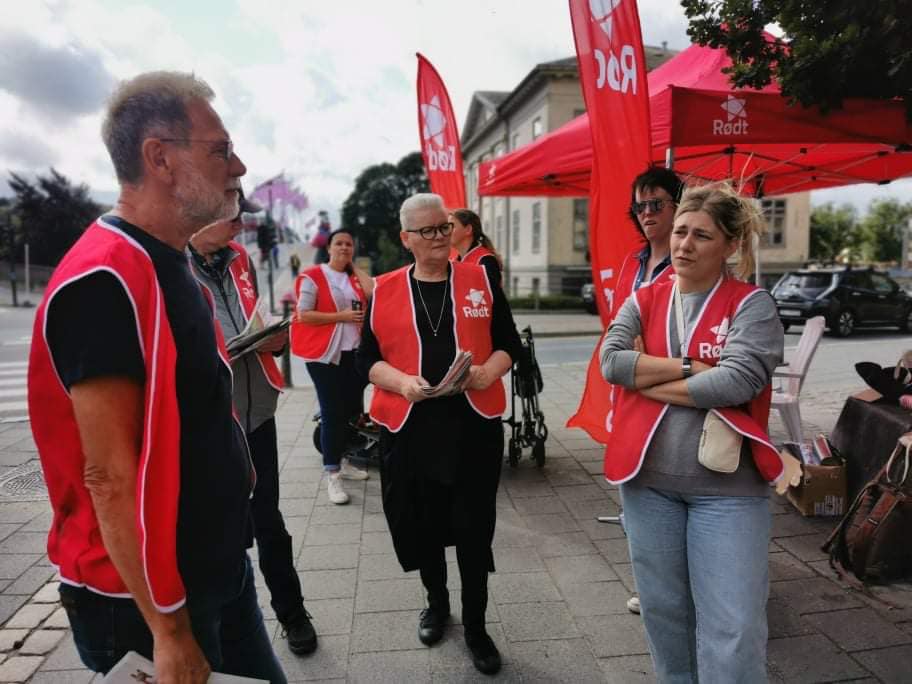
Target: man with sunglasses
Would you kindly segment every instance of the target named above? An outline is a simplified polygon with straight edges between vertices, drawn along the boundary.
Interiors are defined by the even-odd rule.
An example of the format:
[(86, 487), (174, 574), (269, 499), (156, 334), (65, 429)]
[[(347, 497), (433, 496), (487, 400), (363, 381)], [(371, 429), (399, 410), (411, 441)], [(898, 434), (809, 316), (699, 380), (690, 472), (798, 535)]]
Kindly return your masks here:
[(61, 577), (60, 592), (81, 660), (92, 670), (106, 673), (130, 650), (153, 659), (158, 682), (206, 682), (211, 670), (284, 683), (257, 600), (252, 567), (246, 551), (252, 543), (250, 498), (256, 479), (241, 425), (233, 417), (231, 372), (210, 299), (191, 273), (185, 250), (190, 237), (206, 225), (238, 214), (240, 179), (246, 171), (219, 116), (210, 105), (214, 91), (194, 74), (152, 71), (120, 84), (108, 103), (102, 131), (121, 189), (113, 210), (90, 225), (56, 268), (36, 315), (29, 366), (30, 417), (54, 515), (48, 539), (48, 555)]

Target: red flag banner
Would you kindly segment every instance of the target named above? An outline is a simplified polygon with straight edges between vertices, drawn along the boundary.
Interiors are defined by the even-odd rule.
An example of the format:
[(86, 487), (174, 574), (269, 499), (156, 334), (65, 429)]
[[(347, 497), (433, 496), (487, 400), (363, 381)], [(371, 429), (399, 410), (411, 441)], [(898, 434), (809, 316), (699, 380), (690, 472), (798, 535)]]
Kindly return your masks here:
[[(615, 296), (620, 268), (624, 258), (641, 244), (641, 239), (627, 217), (632, 180), (646, 168), (650, 160), (650, 121), (646, 66), (636, 0), (570, 0), (569, 4), (583, 93), (589, 117), (593, 151), (592, 180), (590, 186), (590, 246), (593, 280), (600, 315), (606, 328), (616, 310), (623, 302)], [(601, 376), (597, 346), (588, 369), (586, 387), (577, 412), (568, 422), (567, 426), (584, 428), (596, 441), (607, 442), (611, 426), (611, 388)]]
[(447, 208), (454, 209), (467, 206), (462, 156), (458, 129), (449, 96), (442, 80), (433, 65), (421, 54), (417, 53), (418, 62), (417, 83), (418, 109), (418, 121), (422, 155), (432, 192), (441, 195)]

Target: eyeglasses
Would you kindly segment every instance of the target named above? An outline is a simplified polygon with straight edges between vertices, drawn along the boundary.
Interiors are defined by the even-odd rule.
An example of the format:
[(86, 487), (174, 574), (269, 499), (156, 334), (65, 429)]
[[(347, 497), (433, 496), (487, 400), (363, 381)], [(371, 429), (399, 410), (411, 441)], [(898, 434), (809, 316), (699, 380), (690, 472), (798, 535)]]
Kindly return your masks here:
[(668, 204), (673, 206), (676, 204), (673, 200), (665, 199), (651, 199), (640, 202), (633, 202), (630, 207), (630, 208), (633, 213), (638, 215), (643, 213), (648, 208), (653, 213), (658, 213)]
[(436, 238), (437, 236), (448, 237), (452, 232), (454, 228), (454, 222), (445, 222), (438, 225), (434, 225), (413, 229), (406, 229), (405, 232), (412, 233), (418, 233), (422, 238), (430, 240)]
[(216, 145), (217, 144), (221, 146), (217, 149), (219, 156), (224, 158), (225, 161), (230, 161), (234, 153), (234, 148), (233, 143), (230, 139), (224, 140), (209, 140), (182, 138), (158, 138), (163, 142), (205, 143)]

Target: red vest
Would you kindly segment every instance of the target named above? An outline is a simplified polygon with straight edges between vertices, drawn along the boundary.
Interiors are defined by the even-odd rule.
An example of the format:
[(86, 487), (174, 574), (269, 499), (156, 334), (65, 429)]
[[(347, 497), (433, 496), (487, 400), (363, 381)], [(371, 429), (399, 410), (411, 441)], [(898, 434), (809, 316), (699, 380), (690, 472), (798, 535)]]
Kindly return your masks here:
[[(291, 348), (293, 353), (309, 362), (322, 362), (335, 336), (341, 334), (342, 323), (318, 325), (312, 325), (300, 322), (294, 322), (291, 327)], [(309, 268), (296, 278), (294, 289), (296, 301), (300, 301), (300, 291), (302, 282), (306, 277), (316, 285), (317, 295), (314, 311), (330, 313), (339, 311), (334, 299), (329, 282), (320, 264)], [(367, 299), (359, 280), (356, 275), (352, 274), (348, 278), (361, 303), (362, 310), (366, 309)]]
[(482, 245), (478, 245), (469, 250), (465, 255), (461, 257), (460, 262), (466, 264), (480, 264), (481, 259), (486, 256), (493, 256), (493, 252)]
[[(609, 482), (616, 484), (631, 480), (639, 471), (653, 435), (669, 405), (645, 397), (639, 392), (617, 386), (614, 426), (605, 454), (605, 475)], [(707, 298), (691, 336), (687, 351), (688, 356), (713, 366), (718, 363), (729, 327), (743, 303), (750, 297), (762, 293), (763, 289), (729, 278), (719, 281)], [(782, 474), (783, 466), (777, 450), (771, 443), (766, 430), (772, 389), (768, 386), (745, 407), (727, 407), (710, 409), (749, 441), (754, 461), (761, 475), (768, 481), (774, 481)], [(671, 312), (674, 281), (669, 281), (638, 290), (635, 295), (640, 313), (645, 354), (671, 358), (674, 354), (670, 347), (669, 316)]]
[[(406, 266), (378, 278), (374, 291), (371, 315), (369, 323), (378, 343), (382, 359), (397, 369), (409, 375), (421, 375), (422, 343), (418, 333), (415, 308), (408, 276), (413, 266)], [(493, 298), (483, 266), (451, 262), (450, 287), (453, 305), (456, 348), (472, 352), (474, 366), (484, 363), (492, 354), (491, 329)], [(412, 404), (400, 394), (375, 386), (370, 409), (371, 418), (392, 432), (398, 432), (408, 419)], [(486, 418), (501, 417), (506, 407), (504, 386), (499, 378), (485, 390), (468, 390), (465, 394), (470, 405), (478, 414)]]
[[(618, 278), (614, 293), (613, 304), (609, 319), (609, 323), (615, 316), (617, 312), (633, 291), (640, 265), (639, 255), (643, 248), (637, 248), (624, 259)], [(669, 264), (649, 281), (644, 280), (641, 287), (668, 281), (671, 277), (673, 270)], [(654, 274), (644, 274), (648, 276)]]
[(64, 285), (98, 271), (107, 271), (119, 279), (133, 306), (145, 370), (143, 437), (138, 468), (136, 521), (144, 573), (153, 602), (160, 612), (169, 612), (182, 606), (186, 596), (176, 559), (176, 537), (180, 475), (180, 425), (175, 383), (177, 353), (152, 261), (141, 246), (118, 229), (99, 220), (92, 224), (65, 256), (53, 274), (35, 318), (28, 374), (28, 397), (32, 431), (40, 457), (54, 517), (48, 536), (48, 557), (58, 568), (62, 581), (108, 595), (129, 597), (128, 591), (104, 547), (92, 500), (83, 482), (84, 457), (70, 397), (57, 375), (44, 333), (48, 305)]

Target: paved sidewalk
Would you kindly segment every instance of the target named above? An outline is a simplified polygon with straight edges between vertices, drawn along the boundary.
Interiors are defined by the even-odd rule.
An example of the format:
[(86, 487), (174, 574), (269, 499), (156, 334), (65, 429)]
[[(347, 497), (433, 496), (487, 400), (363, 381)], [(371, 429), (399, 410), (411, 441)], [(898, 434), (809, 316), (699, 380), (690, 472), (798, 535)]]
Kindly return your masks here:
[[(579, 431), (562, 428), (577, 402), (586, 366), (569, 364), (545, 369), (545, 388), (541, 401), (550, 428), (545, 469), (538, 470), (526, 455), (515, 470), (505, 466), (498, 501), (498, 522), (494, 548), (498, 572), (490, 579), (489, 629), (504, 654), (503, 681), (644, 682), (654, 681), (641, 621), (624, 608), (633, 584), (626, 543), (618, 526), (596, 522), (596, 515), (618, 513), (618, 493), (601, 478), (602, 450)], [(327, 504), (319, 456), (312, 446), (310, 416), (315, 400), (312, 390), (297, 389), (283, 396), (278, 414), (283, 507), (293, 539), (307, 604), (320, 634), (319, 650), (303, 660), (290, 654), (273, 619), (268, 624), (289, 679), (364, 682), (482, 681), (466, 656), (458, 613), (442, 644), (427, 649), (417, 641), (416, 624), (423, 597), (418, 573), (403, 573), (396, 562), (381, 507), (379, 477), (349, 485), (353, 503), (342, 508)], [(834, 520), (802, 518), (781, 499), (772, 498), (774, 538), (770, 546), (771, 576), (769, 669), (772, 682), (826, 682), (846, 680), (908, 682), (912, 676), (912, 588), (900, 584), (878, 592), (899, 608), (849, 590), (836, 582), (819, 547)], [(87, 682), (94, 678), (79, 662), (55, 595), (54, 572), (43, 553), (50, 518), (46, 501), (12, 497), (0, 495), (0, 681)], [(0, 481), (37, 458), (27, 424), (0, 425)], [(845, 393), (801, 397), (808, 430), (832, 428)], [(453, 555), (448, 554), (454, 605), (458, 608), (458, 573)], [(260, 581), (260, 600), (269, 619), (268, 595)], [(774, 422), (774, 437), (782, 438), (781, 424)]]

